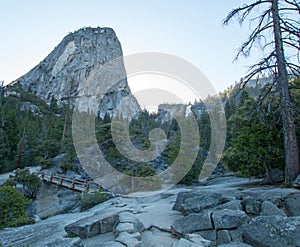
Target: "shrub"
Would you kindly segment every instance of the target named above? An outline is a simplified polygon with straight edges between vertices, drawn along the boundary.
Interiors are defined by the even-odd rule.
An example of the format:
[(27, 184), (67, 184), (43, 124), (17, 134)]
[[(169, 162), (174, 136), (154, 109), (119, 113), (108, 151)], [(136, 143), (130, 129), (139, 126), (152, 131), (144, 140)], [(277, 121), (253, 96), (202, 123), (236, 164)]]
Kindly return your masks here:
[(59, 166), (65, 171), (69, 171), (67, 170), (73, 171), (77, 171), (77, 167), (76, 166), (72, 164), (72, 157), (69, 155), (67, 155), (63, 157), (59, 164)]
[(0, 188), (0, 229), (2, 229), (6, 227), (15, 227), (23, 225), (30, 224), (34, 223), (34, 220), (27, 217), (26, 218), (26, 214), (25, 207), (30, 204), (31, 201), (24, 196), (24, 195), (20, 193), (14, 188), (10, 186), (4, 186)]
[(107, 199), (107, 198), (106, 194), (102, 193), (101, 193), (98, 191), (97, 191), (93, 193), (84, 192), (81, 196), (80, 199), (81, 207), (81, 211), (84, 211), (89, 209), (97, 205), (106, 201)]
[(124, 171), (124, 175), (121, 177), (120, 182), (121, 184), (127, 186), (125, 187), (131, 188), (135, 191), (139, 190), (140, 191), (147, 191), (156, 190), (161, 188), (162, 182), (161, 178), (156, 174), (156, 170), (150, 166), (145, 164), (135, 164), (132, 168), (128, 168)]
[(25, 169), (17, 169), (14, 173), (14, 175), (10, 176), (10, 178), (3, 184), (7, 186), (11, 186), (15, 187), (18, 183), (19, 184), (23, 186), (23, 192), (26, 197), (30, 198), (34, 198), (38, 189), (40, 185), (40, 179), (37, 174), (33, 173), (31, 175), (29, 169), (23, 168)]

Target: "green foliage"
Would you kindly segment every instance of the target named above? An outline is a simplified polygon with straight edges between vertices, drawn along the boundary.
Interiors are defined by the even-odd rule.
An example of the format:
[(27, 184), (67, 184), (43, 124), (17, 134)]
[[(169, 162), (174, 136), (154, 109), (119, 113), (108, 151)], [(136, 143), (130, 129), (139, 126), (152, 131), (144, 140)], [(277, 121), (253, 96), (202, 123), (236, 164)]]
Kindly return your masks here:
[(67, 170), (73, 171), (77, 171), (77, 167), (76, 166), (72, 164), (72, 157), (69, 155), (67, 155), (63, 157), (60, 162), (59, 165), (64, 171), (69, 171)]
[(54, 162), (55, 161), (51, 158), (46, 159), (46, 158), (39, 156), (38, 155), (35, 159), (36, 163), (40, 165), (43, 168), (41, 169), (46, 169), (50, 167), (50, 164), (51, 166)]
[(31, 224), (34, 223), (34, 220), (26, 217), (26, 214), (25, 207), (30, 204), (30, 200), (25, 197), (14, 188), (10, 186), (2, 186), (4, 187), (0, 187), (0, 229), (2, 229), (6, 227), (15, 227), (27, 224)]
[(198, 180), (201, 170), (203, 166), (203, 158), (198, 154), (196, 161), (194, 163), (191, 168), (185, 176), (181, 179), (179, 183), (181, 184), (192, 185), (193, 182)]
[(271, 168), (279, 168), (283, 169), (284, 157), (282, 137), (278, 131), (274, 130), (268, 130), (263, 124), (259, 123), (251, 123), (251, 126), (245, 126), (242, 130), (241, 128), (240, 134), (236, 138), (232, 140), (232, 144), (225, 154), (223, 158), (224, 164), (231, 170), (240, 172), (242, 176), (248, 177), (253, 176), (263, 177), (266, 173), (266, 169)]
[[(33, 94), (24, 91), (19, 87), (11, 85), (10, 90), (14, 90), (18, 92), (19, 96), (12, 95), (5, 97), (1, 94), (0, 99), (0, 158), (1, 162), (0, 167), (0, 173), (11, 171), (15, 169), (20, 150), (20, 145), (24, 129), (25, 131), (23, 146), (21, 164), (21, 168), (39, 164), (46, 168), (51, 164), (53, 158), (59, 154), (64, 153), (68, 153), (72, 158), (76, 157), (71, 134), (71, 118), (72, 114), (64, 114), (68, 110), (68, 105), (58, 106), (56, 100), (52, 99), (50, 106)], [(62, 141), (65, 119), (67, 124), (64, 141)], [(33, 111), (29, 106), (37, 108), (38, 112)]]
[(236, 111), (229, 114), (228, 124), (227, 149), (222, 158), (225, 165), (228, 169), (239, 172), (241, 176), (250, 177), (250, 176), (263, 177), (273, 168), (284, 169), (284, 157), (283, 140), (282, 127), (279, 120), (279, 114), (276, 110), (278, 102), (276, 100), (270, 101), (270, 98), (266, 98), (268, 103), (258, 104), (254, 98), (249, 96), (246, 92), (243, 92), (236, 107)]
[(40, 185), (40, 179), (37, 174), (33, 173), (31, 175), (29, 169), (25, 168), (26, 169), (17, 169), (14, 173), (14, 175), (10, 176), (10, 177), (5, 183), (5, 185), (16, 186), (16, 184), (18, 184), (22, 185), (23, 189), (23, 192), (26, 197), (31, 198), (35, 197), (37, 191)]
[(81, 209), (81, 211), (85, 211), (97, 205), (106, 201), (107, 199), (107, 198), (106, 194), (102, 193), (101, 193), (98, 191), (97, 191), (93, 193), (84, 192), (80, 197)]
[[(71, 233), (68, 233), (63, 237), (68, 238), (75, 238), (80, 237), (76, 234), (74, 233), (69, 232)], [(0, 245), (0, 247), (1, 247), (1, 246)]]
[[(102, 121), (96, 120), (96, 134), (99, 145), (109, 163), (121, 172), (127, 175), (137, 177), (134, 182), (130, 177), (124, 176), (122, 177), (121, 182), (128, 187), (132, 187), (132, 183), (136, 189), (143, 190), (147, 190), (160, 189), (162, 182), (159, 176), (155, 176), (155, 170), (151, 166), (151, 162), (133, 162), (122, 155), (115, 145), (115, 140), (112, 139), (111, 124)], [(161, 162), (172, 165), (177, 158), (181, 145), (186, 146), (191, 141), (193, 133), (182, 143), (180, 130), (176, 121), (172, 121), (169, 123), (163, 123), (157, 120), (156, 115), (143, 111), (139, 116), (131, 121), (130, 124), (124, 123), (129, 125), (129, 132), (130, 140), (137, 149), (142, 150), (146, 150), (150, 147), (149, 132), (155, 128), (160, 128), (166, 133), (168, 140), (165, 150), (162, 153), (160, 157), (153, 161), (157, 163)], [(200, 173), (203, 161), (203, 156), (199, 152), (197, 160), (188, 173), (181, 181), (181, 183), (190, 184), (197, 179)], [(210, 133), (203, 133), (203, 143), (207, 144), (210, 140)], [(118, 122), (114, 122), (114, 128), (121, 128), (121, 126)], [(178, 176), (182, 176), (182, 172), (179, 167), (177, 172)], [(205, 129), (211, 130), (208, 122)], [(201, 151), (205, 152), (206, 145)], [(186, 126), (187, 130), (190, 126)], [(186, 162), (182, 160), (183, 164)], [(152, 175), (146, 175), (152, 173)]]
[(130, 188), (134, 191), (147, 191), (156, 190), (161, 188), (162, 182), (161, 178), (156, 174), (156, 170), (150, 166), (149, 165), (136, 163), (129, 168), (124, 171), (123, 175), (120, 180), (120, 184), (124, 185), (129, 188)]
[(0, 126), (0, 162), (1, 160), (0, 167), (0, 171), (2, 170), (6, 170), (9, 163), (8, 159), (7, 158), (10, 154), (10, 150), (8, 138), (4, 130)]

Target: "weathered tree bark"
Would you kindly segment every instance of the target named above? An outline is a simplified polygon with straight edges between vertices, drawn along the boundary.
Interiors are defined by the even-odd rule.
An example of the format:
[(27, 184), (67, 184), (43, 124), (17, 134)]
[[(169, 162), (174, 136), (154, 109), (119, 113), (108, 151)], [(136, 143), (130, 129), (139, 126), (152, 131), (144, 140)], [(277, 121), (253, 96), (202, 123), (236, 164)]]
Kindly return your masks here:
[(282, 38), (282, 33), (280, 25), (280, 19), (278, 7), (278, 0), (273, 0), (272, 7), (272, 13), (274, 29), (275, 47), (276, 51), (277, 65), (278, 71), (277, 78), (280, 94), (280, 105), (282, 114), (282, 118), (284, 134), (284, 140), (285, 162), (285, 175), (286, 183), (291, 184), (296, 178), (300, 171), (299, 162), (299, 154), (297, 141), (295, 124), (294, 115), (291, 99), (288, 86), (288, 77)]

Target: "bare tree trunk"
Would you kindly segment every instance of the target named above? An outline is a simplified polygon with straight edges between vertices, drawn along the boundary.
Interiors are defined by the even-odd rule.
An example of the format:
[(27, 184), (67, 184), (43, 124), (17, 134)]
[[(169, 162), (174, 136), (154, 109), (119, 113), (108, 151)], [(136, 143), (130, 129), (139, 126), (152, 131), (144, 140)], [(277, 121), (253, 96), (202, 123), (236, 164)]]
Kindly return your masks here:
[(63, 142), (65, 138), (67, 126), (67, 121), (68, 113), (68, 109), (66, 109), (65, 118), (63, 130), (61, 142)]
[(299, 164), (299, 156), (295, 125), (295, 123), (292, 104), (288, 86), (288, 77), (287, 73), (285, 57), (283, 48), (282, 35), (280, 24), (280, 20), (278, 6), (278, 0), (273, 0), (272, 7), (272, 12), (274, 25), (274, 29), (275, 45), (277, 61), (278, 69), (278, 74), (277, 78), (280, 92), (280, 104), (281, 108), (283, 125), (284, 135), (285, 164), (285, 178), (287, 184), (291, 184), (296, 178), (300, 171)]
[(20, 166), (22, 158), (22, 153), (24, 141), (25, 132), (25, 128), (24, 128), (22, 137), (21, 139), (19, 152), (18, 159), (16, 166), (16, 169), (20, 168)]

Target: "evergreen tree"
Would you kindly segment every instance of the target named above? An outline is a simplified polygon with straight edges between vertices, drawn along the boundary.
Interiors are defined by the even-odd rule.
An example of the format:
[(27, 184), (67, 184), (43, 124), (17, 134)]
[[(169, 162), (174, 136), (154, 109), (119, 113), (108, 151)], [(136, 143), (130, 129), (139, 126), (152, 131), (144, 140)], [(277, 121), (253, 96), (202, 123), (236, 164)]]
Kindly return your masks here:
[(26, 198), (14, 188), (10, 186), (2, 186), (4, 187), (0, 187), (0, 229), (2, 229), (6, 227), (15, 227), (27, 224), (34, 223), (34, 220), (32, 219), (27, 218), (26, 215), (25, 207), (30, 204), (30, 200)]
[(10, 148), (8, 139), (6, 134), (3, 128), (0, 127), (0, 162), (0, 173), (1, 173), (5, 172), (9, 170), (8, 166), (9, 162), (9, 160), (8, 158), (10, 154)]

